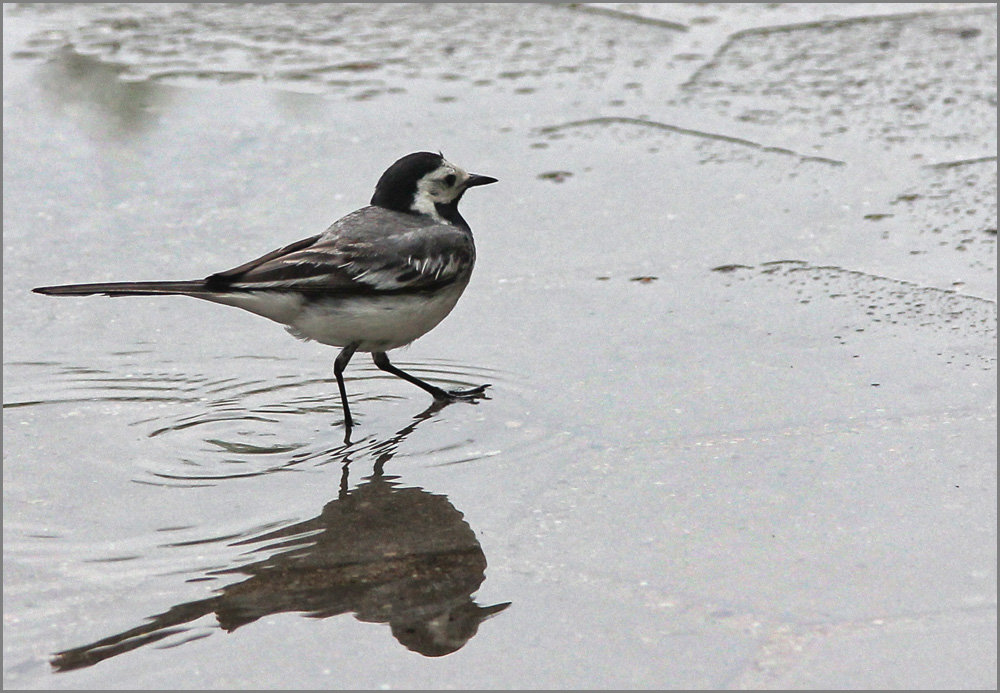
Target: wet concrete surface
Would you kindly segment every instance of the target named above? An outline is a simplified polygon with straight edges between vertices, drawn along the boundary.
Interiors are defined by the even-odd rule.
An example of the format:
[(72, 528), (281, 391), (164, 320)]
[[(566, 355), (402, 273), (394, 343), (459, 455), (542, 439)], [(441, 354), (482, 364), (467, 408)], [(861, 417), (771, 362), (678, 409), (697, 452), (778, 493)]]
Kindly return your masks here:
[[(4, 6), (4, 687), (12, 688), (996, 687), (996, 10), (994, 5), (621, 5)], [(344, 444), (330, 349), (294, 340), (274, 325), (242, 312), (180, 299), (51, 299), (29, 289), (58, 282), (198, 278), (315, 232), (366, 202), (381, 170), (404, 153), (426, 148), (501, 181), (462, 202), (480, 251), (474, 279), (452, 316), (394, 360), (439, 385), (492, 384), (489, 399), (431, 409), (425, 394), (357, 359), (347, 372), (358, 427), (353, 443)]]

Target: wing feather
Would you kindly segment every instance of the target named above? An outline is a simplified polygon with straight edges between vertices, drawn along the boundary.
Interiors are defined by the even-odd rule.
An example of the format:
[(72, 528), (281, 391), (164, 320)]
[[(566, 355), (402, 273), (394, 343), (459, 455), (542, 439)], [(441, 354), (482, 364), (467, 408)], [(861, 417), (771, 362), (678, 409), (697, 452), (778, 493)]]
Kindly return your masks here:
[(399, 293), (431, 290), (468, 276), (476, 259), (471, 234), (455, 226), (430, 219), (369, 206), (343, 218), (324, 233), (289, 245), (232, 269), (212, 275), (207, 281), (210, 288), (222, 290), (291, 290), (324, 293)]

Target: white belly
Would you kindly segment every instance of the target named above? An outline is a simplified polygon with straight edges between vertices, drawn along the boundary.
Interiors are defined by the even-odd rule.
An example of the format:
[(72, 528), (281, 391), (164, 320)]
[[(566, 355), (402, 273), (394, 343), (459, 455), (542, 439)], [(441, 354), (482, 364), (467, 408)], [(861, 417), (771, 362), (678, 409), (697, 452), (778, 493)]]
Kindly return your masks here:
[(239, 307), (285, 325), (291, 333), (297, 337), (339, 347), (356, 344), (359, 352), (385, 351), (406, 345), (430, 331), (452, 311), (467, 283), (459, 283), (433, 295), (424, 294), (376, 296), (363, 296), (306, 300), (297, 295), (277, 292), (255, 292), (224, 294), (204, 298), (211, 301)]

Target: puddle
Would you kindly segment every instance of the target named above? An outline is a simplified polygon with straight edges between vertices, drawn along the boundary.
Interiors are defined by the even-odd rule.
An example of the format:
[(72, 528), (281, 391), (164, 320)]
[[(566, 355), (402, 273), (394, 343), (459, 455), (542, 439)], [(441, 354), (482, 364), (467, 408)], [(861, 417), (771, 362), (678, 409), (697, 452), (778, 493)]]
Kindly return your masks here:
[[(395, 688), (589, 688), (874, 687), (995, 687), (996, 329), (995, 9), (883, 5), (5, 5), (4, 187), (4, 295), (4, 680), (6, 687)], [(299, 342), (257, 317), (196, 301), (41, 298), (29, 290), (47, 283), (201, 277), (319, 231), (368, 200), (378, 175), (401, 154), (426, 148), (499, 180), (496, 197), (467, 200), (479, 256), (470, 288), (447, 321), (392, 361), (445, 387), (491, 386), (485, 398), (436, 408), (426, 393), (355, 358), (346, 372), (357, 428), (346, 443), (330, 348)]]

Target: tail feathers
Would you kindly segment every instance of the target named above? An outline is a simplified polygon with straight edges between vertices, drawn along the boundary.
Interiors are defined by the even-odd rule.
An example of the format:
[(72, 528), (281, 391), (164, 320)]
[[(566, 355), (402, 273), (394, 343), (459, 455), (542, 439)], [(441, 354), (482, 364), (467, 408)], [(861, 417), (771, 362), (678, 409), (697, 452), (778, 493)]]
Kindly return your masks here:
[(195, 295), (207, 292), (205, 280), (193, 280), (189, 281), (158, 281), (76, 284), (33, 288), (33, 292), (46, 295), (69, 296), (81, 296), (99, 294), (112, 296), (149, 295)]

